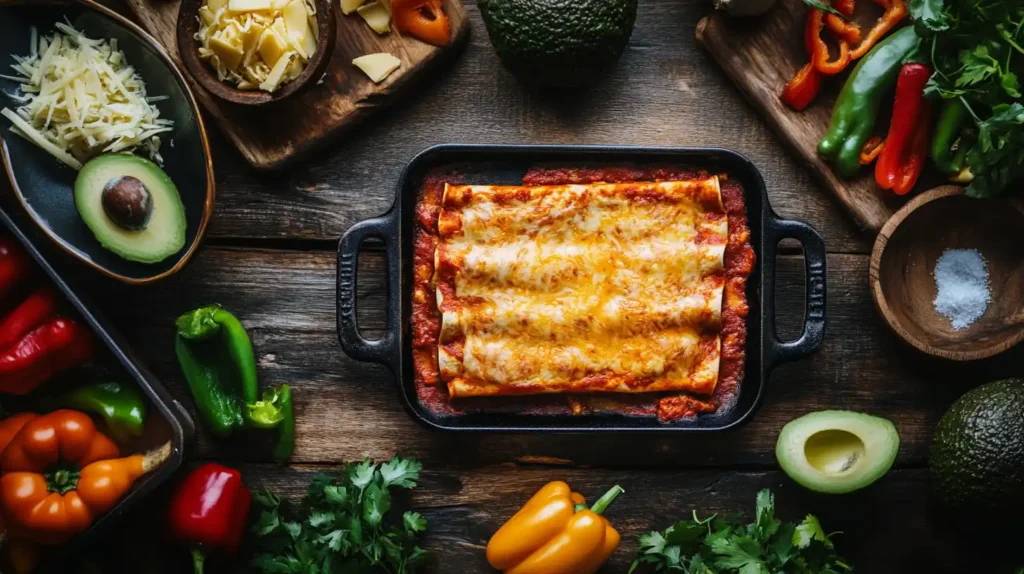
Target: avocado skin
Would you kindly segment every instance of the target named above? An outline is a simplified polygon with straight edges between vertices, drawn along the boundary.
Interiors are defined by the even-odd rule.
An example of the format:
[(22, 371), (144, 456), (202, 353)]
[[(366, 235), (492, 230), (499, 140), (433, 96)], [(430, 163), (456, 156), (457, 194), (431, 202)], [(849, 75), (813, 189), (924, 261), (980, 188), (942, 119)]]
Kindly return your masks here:
[(602, 69), (619, 58), (630, 38), (636, 15), (638, 0), (480, 0), (478, 4), (491, 41), (504, 65), (525, 82), (549, 87), (570, 87), (593, 82), (599, 76)]
[(1024, 379), (1009, 379), (989, 383), (968, 392), (955, 402), (940, 420), (930, 449), (929, 478), (933, 494), (944, 508), (976, 517), (1017, 520), (1024, 509)]

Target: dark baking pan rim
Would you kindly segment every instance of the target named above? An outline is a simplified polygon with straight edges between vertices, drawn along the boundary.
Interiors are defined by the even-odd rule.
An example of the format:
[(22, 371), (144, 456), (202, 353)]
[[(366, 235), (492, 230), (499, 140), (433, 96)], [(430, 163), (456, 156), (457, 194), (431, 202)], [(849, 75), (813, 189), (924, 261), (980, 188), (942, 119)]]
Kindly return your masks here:
[[(820, 349), (826, 325), (825, 250), (821, 236), (806, 223), (779, 218), (770, 207), (763, 178), (751, 161), (734, 151), (714, 148), (656, 148), (636, 147), (444, 144), (428, 148), (410, 160), (402, 174), (393, 206), (385, 215), (357, 223), (348, 230), (339, 242), (337, 280), (337, 329), (343, 350), (354, 359), (384, 364), (394, 373), (403, 405), (412, 417), (431, 428), (445, 431), (560, 432), (611, 431), (628, 432), (701, 432), (725, 430), (747, 421), (759, 407), (770, 372), (777, 364), (802, 358)], [(411, 360), (410, 309), (412, 281), (412, 255), (416, 194), (425, 173), (435, 167), (453, 165), (471, 173), (482, 183), (515, 183), (515, 174), (523, 174), (528, 167), (545, 164), (568, 166), (642, 164), (693, 167), (726, 174), (743, 182), (752, 245), (758, 260), (748, 282), (747, 295), (750, 311), (747, 321), (747, 348), (744, 377), (734, 402), (715, 413), (671, 423), (659, 423), (655, 417), (607, 413), (568, 415), (474, 412), (455, 415), (437, 415), (421, 404), (417, 397)], [(777, 243), (783, 239), (796, 239), (804, 248), (807, 291), (804, 323), (801, 335), (793, 341), (783, 341), (776, 335), (774, 310)], [(377, 238), (385, 244), (387, 276), (386, 333), (378, 340), (366, 340), (359, 332), (356, 317), (356, 274), (358, 251), (364, 239)]]
[(195, 440), (195, 426), (186, 409), (176, 401), (129, 347), (123, 338), (91, 303), (77, 293), (61, 274), (48, 260), (33, 238), (8, 213), (5, 208), (0, 208), (0, 227), (4, 227), (27, 251), (76, 312), (91, 328), (99, 342), (106, 347), (147, 398), (152, 407), (150, 416), (157, 414), (165, 420), (170, 430), (172, 449), (170, 458), (151, 474), (141, 478), (131, 490), (109, 511), (96, 519), (88, 530), (58, 547), (46, 557), (36, 570), (40, 573), (65, 571), (69, 564), (73, 564), (76, 557), (94, 545), (125, 515), (135, 508), (173, 475), (186, 459), (186, 452)]

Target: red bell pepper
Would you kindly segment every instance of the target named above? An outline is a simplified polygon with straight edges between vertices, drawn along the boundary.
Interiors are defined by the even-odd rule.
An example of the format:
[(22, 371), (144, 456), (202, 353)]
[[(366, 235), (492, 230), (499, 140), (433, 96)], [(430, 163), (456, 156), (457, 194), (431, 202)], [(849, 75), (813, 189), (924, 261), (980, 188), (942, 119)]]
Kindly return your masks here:
[(64, 318), (57, 318), (38, 327), (22, 337), (16, 344), (0, 353), (0, 393), (20, 395), (28, 393), (60, 372), (78, 366), (91, 358), (95, 346), (92, 333), (73, 320)]
[(8, 314), (0, 323), (0, 350), (6, 349), (20, 340), (25, 335), (48, 320), (57, 317), (58, 299), (53, 289), (47, 287), (39, 289)]
[(191, 546), (195, 574), (203, 574), (206, 552), (216, 552), (229, 557), (237, 553), (250, 509), (251, 495), (249, 489), (243, 486), (240, 471), (213, 463), (207, 463), (192, 471), (179, 486), (171, 501), (169, 509), (169, 522), (171, 534), (175, 539)]
[(931, 125), (931, 103), (924, 96), (923, 91), (932, 71), (929, 66), (918, 63), (910, 63), (903, 66), (897, 81), (896, 94), (889, 131), (876, 163), (875, 178), (880, 188), (893, 190), (897, 195), (904, 195), (912, 189), (921, 173), (928, 154)]
[(814, 66), (813, 62), (810, 62), (803, 67), (785, 87), (781, 95), (781, 99), (785, 104), (798, 111), (805, 109), (816, 97), (820, 90), (822, 76)]
[(0, 300), (8, 297), (15, 288), (27, 277), (34, 273), (35, 267), (29, 256), (15, 240), (6, 236), (0, 236)]

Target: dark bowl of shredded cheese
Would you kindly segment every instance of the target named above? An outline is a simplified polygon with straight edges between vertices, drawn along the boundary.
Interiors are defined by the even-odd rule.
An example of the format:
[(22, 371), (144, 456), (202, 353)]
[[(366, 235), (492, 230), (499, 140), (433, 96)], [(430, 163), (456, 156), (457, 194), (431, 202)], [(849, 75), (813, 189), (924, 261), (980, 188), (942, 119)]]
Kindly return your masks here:
[(966, 197), (959, 186), (943, 186), (925, 192), (911, 200), (884, 225), (874, 245), (869, 272), (873, 298), (879, 313), (894, 333), (914, 347), (931, 355), (959, 361), (977, 360), (1003, 352), (1024, 339), (1024, 202), (1012, 198), (974, 199)]

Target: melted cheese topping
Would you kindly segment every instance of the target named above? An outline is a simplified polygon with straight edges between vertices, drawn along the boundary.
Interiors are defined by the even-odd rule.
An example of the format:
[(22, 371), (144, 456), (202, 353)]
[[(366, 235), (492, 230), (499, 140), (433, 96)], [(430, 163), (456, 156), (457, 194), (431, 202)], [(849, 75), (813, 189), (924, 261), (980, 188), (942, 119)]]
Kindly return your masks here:
[(681, 389), (710, 394), (717, 380), (724, 276), (722, 263), (729, 230), (716, 177), (695, 181), (524, 187), (446, 186), (438, 221), (441, 241), (435, 252), (436, 297), (442, 320), (438, 357), (440, 371), (452, 397), (578, 391), (640, 392)]

